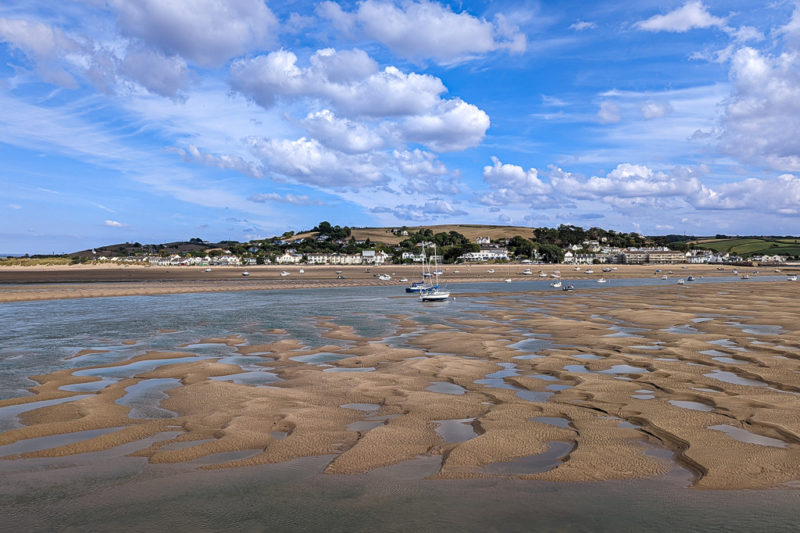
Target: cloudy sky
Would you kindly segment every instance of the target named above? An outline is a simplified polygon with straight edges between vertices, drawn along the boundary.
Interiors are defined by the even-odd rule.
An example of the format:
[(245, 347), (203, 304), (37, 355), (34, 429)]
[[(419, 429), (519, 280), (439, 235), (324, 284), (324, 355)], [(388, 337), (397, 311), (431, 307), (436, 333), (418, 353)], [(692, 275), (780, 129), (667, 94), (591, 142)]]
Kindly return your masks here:
[(456, 2), (367, 0), (357, 2), (232, 0), (3, 0), (0, 9), (0, 253), (58, 253), (123, 241), (160, 242), (192, 238), (248, 240), (311, 227), (322, 220), (349, 226), (394, 226), (458, 222), (550, 226), (565, 223), (655, 234), (800, 234), (800, 3), (702, 0)]

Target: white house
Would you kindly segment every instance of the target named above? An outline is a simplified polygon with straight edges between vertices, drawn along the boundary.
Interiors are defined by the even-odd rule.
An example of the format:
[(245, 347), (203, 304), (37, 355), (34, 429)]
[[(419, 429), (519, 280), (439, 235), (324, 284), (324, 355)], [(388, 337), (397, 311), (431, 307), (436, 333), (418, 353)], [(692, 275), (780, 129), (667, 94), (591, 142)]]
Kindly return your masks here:
[(281, 264), (296, 264), (302, 262), (302, 255), (287, 251), (281, 255), (276, 258), (276, 263)]

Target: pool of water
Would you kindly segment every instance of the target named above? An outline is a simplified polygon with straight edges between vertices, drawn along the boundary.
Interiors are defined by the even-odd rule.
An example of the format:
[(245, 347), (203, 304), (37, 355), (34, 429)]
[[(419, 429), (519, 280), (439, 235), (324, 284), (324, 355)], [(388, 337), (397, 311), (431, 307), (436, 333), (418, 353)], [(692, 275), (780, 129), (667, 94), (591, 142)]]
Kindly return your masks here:
[(756, 434), (739, 427), (727, 425), (716, 425), (707, 427), (710, 429), (723, 432), (727, 435), (735, 440), (746, 443), (754, 444), (763, 446), (783, 448), (787, 447), (788, 443), (782, 440), (777, 439)]

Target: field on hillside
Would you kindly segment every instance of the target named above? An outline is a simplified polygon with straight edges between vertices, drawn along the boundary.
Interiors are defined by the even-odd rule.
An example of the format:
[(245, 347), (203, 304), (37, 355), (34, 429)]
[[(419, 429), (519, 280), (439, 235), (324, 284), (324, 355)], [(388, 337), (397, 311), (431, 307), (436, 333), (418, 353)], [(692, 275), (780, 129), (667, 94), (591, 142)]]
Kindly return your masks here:
[(732, 238), (734, 239), (705, 240), (696, 242), (696, 247), (722, 252), (736, 253), (741, 256), (759, 255), (766, 254), (775, 255), (775, 254), (796, 256), (800, 255), (800, 239), (773, 239), (751, 238)]
[[(407, 226), (409, 234), (424, 228), (430, 229), (435, 233), (455, 231), (463, 235), (473, 242), (479, 237), (488, 237), (494, 240), (505, 238), (511, 238), (517, 235), (527, 238), (533, 238), (533, 228), (528, 227), (455, 224), (451, 225)], [(380, 242), (388, 244), (396, 244), (406, 238), (401, 236), (396, 236), (391, 232), (391, 228), (352, 228), (352, 236), (358, 240), (364, 240), (368, 238), (374, 242)], [(298, 238), (314, 237), (317, 233), (306, 232), (294, 236)]]

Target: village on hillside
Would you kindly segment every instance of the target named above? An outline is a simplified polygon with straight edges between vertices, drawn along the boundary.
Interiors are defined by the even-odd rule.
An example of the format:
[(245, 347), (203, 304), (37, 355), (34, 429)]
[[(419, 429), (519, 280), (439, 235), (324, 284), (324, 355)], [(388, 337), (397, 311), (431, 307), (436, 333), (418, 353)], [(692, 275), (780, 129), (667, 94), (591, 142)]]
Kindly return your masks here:
[(378, 234), (374, 242), (368, 238), (355, 238), (354, 229), (323, 223), (302, 235), (287, 231), (282, 236), (242, 243), (235, 242), (211, 243), (197, 239), (170, 245), (155, 245), (125, 244), (73, 254), (73, 262), (132, 263), (160, 266), (226, 266), (277, 265), (359, 265), (372, 266), (421, 263), (435, 254), (437, 262), (461, 264), (470, 263), (501, 263), (514, 262), (527, 264), (558, 263), (581, 265), (600, 264), (783, 264), (793, 256), (777, 254), (742, 255), (690, 246), (684, 241), (667, 241), (663, 238), (647, 238), (635, 233), (627, 234), (593, 228), (589, 230), (573, 226), (561, 226), (557, 228), (533, 228), (533, 239), (515, 235), (509, 238), (480, 235), (471, 239), (456, 230), (436, 232), (428, 228), (390, 228), (385, 232), (393, 238), (382, 239)]

